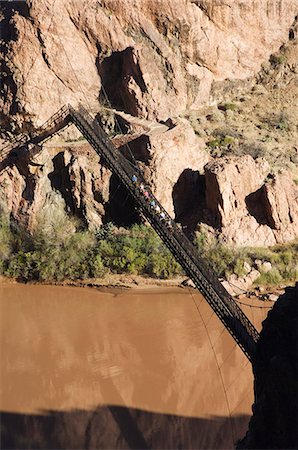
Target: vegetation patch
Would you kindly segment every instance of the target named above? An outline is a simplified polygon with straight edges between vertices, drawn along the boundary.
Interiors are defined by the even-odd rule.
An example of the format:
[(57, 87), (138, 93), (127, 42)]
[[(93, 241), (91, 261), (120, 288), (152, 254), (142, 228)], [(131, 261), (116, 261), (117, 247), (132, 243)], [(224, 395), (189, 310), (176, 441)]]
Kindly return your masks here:
[[(227, 279), (230, 275), (235, 274), (241, 278), (247, 274), (247, 267), (258, 270), (260, 274), (259, 278), (255, 281), (255, 286), (275, 286), (281, 283), (291, 283), (298, 279), (298, 241), (266, 248), (267, 247), (235, 247), (219, 243), (216, 239), (206, 240), (203, 233), (197, 233), (196, 242), (200, 255), (213, 270), (221, 277)], [(268, 271), (268, 262), (271, 267)]]
[(238, 108), (236, 104), (234, 103), (223, 103), (225, 104), (220, 104), (218, 105), (218, 109), (222, 111), (236, 111)]
[(215, 139), (213, 139), (208, 142), (207, 141), (207, 146), (211, 147), (212, 148), (221, 147), (225, 147), (233, 143), (234, 142), (234, 138), (232, 136), (226, 135), (228, 136), (219, 137)]
[[(73, 218), (69, 218), (64, 212), (56, 211), (49, 216), (40, 214), (37, 218), (37, 224), (33, 233), (28, 233), (24, 228), (10, 221), (6, 214), (0, 213), (0, 274), (22, 281), (53, 282), (67, 279), (74, 280), (92, 278), (100, 278), (107, 273), (145, 275), (155, 278), (167, 279), (184, 273), (180, 266), (152, 228), (144, 225), (135, 225), (129, 229), (119, 228), (110, 223), (92, 232), (82, 229), (79, 222)], [(195, 242), (200, 257), (222, 278), (227, 278), (232, 274), (242, 277), (247, 274), (247, 267), (258, 269), (261, 274), (256, 281), (256, 285), (276, 285), (282, 282), (291, 282), (298, 278), (298, 242), (267, 248), (239, 248), (220, 243), (214, 238), (209, 238), (202, 232), (197, 234)]]
[(79, 223), (73, 219), (69, 219), (66, 215), (62, 217), (54, 215), (49, 223), (45, 223), (41, 216), (32, 235), (19, 226), (11, 223), (2, 215), (0, 219), (0, 274), (23, 281), (61, 281), (65, 279), (73, 280), (91, 278), (100, 278), (108, 272), (147, 275), (154, 277), (165, 279), (182, 273), (182, 269), (162, 242), (153, 229), (145, 226), (135, 225), (131, 229), (117, 228), (110, 224), (104, 226), (94, 232), (82, 230)]
[(285, 55), (281, 53), (276, 53), (278, 54), (271, 54), (269, 60), (272, 66), (278, 66), (283, 64), (286, 63), (287, 59), (286, 55)]

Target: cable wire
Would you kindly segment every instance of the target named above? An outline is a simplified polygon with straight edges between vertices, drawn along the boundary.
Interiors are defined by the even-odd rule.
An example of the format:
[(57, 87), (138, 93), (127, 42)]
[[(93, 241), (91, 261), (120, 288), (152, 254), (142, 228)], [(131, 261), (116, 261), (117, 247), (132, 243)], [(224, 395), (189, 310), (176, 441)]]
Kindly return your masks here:
[(223, 390), (227, 408), (229, 416), (230, 426), (232, 441), (233, 445), (235, 442), (235, 438), (234, 427), (229, 404), (227, 393), (224, 382), (220, 367), (218, 362), (214, 346), (213, 345), (211, 338), (204, 320), (199, 308), (198, 307), (191, 291), (189, 291), (191, 295), (193, 302), (194, 303), (204, 327), (208, 338), (209, 343), (213, 353), (216, 364), (219, 374)]
[(237, 375), (233, 380), (228, 386), (226, 389), (227, 391), (228, 392), (231, 387), (234, 383), (235, 382), (237, 381), (240, 373), (246, 368), (249, 363), (249, 360), (247, 360), (244, 365), (241, 369), (237, 374)]
[[(140, 170), (138, 164), (137, 160), (136, 160), (134, 155), (128, 143), (125, 143), (124, 145), (128, 150), (134, 162), (134, 164), (130, 161), (128, 160), (129, 163), (135, 168), (139, 171)], [(110, 107), (110, 109), (113, 109), (110, 101), (106, 91), (102, 83), (101, 89), (107, 102)], [(116, 115), (117, 114), (114, 114), (116, 126), (118, 127), (118, 130), (122, 133), (120, 134), (124, 134)]]
[(272, 307), (274, 306), (274, 302), (273, 304), (269, 306), (265, 306), (251, 305), (244, 302), (242, 302), (237, 299), (235, 299), (236, 303), (239, 303), (237, 304), (253, 308), (260, 309), (272, 309)]
[[(35, 64), (39, 55), (39, 51), (37, 49), (36, 55), (26, 75), (23, 79), (22, 85), (20, 86), (23, 86)], [(53, 19), (54, 15), (54, 8), (56, 1), (57, 0), (53, 0), (52, 9), (50, 17), (50, 23), (48, 27), (44, 36), (45, 36), (45, 38), (48, 33), (52, 24)], [(43, 3), (47, 6), (45, 2)]]
[(73, 72), (78, 83), (79, 88), (84, 97), (87, 104), (89, 108), (90, 111), (91, 109), (90, 104), (84, 90), (83, 90), (76, 72), (73, 67), (69, 57), (67, 53), (60, 37), (59, 33), (58, 32), (57, 36), (64, 53), (69, 64), (71, 69)]

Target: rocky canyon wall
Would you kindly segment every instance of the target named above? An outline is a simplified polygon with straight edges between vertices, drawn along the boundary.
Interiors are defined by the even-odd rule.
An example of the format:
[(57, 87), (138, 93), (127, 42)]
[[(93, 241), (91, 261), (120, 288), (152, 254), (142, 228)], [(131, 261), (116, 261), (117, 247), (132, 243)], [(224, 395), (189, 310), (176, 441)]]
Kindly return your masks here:
[[(145, 168), (145, 175), (155, 194), (173, 217), (193, 232), (201, 222), (220, 233), (222, 239), (226, 242), (250, 246), (257, 245), (261, 246), (292, 241), (298, 234), (298, 187), (291, 179), (291, 174), (285, 171), (270, 177), (268, 163), (262, 159), (256, 161), (250, 156), (225, 158), (220, 161), (210, 161), (203, 150), (198, 158), (198, 145), (196, 141), (191, 145), (192, 128), (183, 128), (188, 141), (188, 153), (184, 154), (183, 140), (175, 141), (179, 129), (178, 125), (164, 141), (159, 135), (147, 141), (150, 148), (150, 158)], [(79, 143), (73, 147), (45, 146), (32, 161), (23, 158), (0, 172), (1, 200), (8, 208), (12, 217), (33, 229), (40, 212), (45, 213), (54, 209), (67, 212), (76, 216), (92, 230), (109, 221), (126, 226), (139, 220), (134, 211), (134, 204), (127, 191), (115, 176), (101, 164), (100, 158), (91, 150), (89, 145)]]
[[(291, 39), (293, 52), (282, 69), (268, 71), (264, 76), (282, 80), (291, 99), (296, 92), (291, 90), (298, 72), (295, 20), (297, 0), (122, 0), (61, 0), (40, 2), (33, 0), (25, 2), (2, 2), (1, 41), (3, 74), (0, 101), (2, 131), (5, 137), (22, 132), (27, 132), (40, 125), (63, 104), (70, 103), (75, 106), (82, 102), (95, 115), (104, 103), (138, 118), (147, 119), (155, 128), (154, 132), (138, 129), (138, 137), (131, 141), (130, 148), (141, 165), (147, 182), (170, 214), (193, 232), (200, 223), (207, 224), (227, 241), (242, 245), (270, 245), (292, 240), (298, 235), (298, 185), (288, 167), (273, 171), (266, 155), (233, 154), (228, 145), (226, 154), (218, 157), (207, 148), (212, 135), (207, 128), (216, 122), (220, 133), (225, 126), (229, 139), (242, 141), (243, 130), (235, 132), (230, 112), (204, 110), (205, 105), (218, 105), (219, 86), (230, 83), (243, 86), (259, 72), (262, 63), (285, 42)], [(79, 217), (88, 227), (95, 228), (110, 220), (126, 226), (137, 219), (126, 191), (104, 166), (88, 145), (79, 139), (72, 126), (63, 136), (36, 149), (34, 158), (19, 152), (16, 158), (7, 159), (0, 167), (0, 199), (14, 218), (33, 228), (39, 212), (53, 209), (64, 210)], [(291, 165), (295, 165), (298, 153), (297, 146), (291, 144)], [(291, 134), (293, 143), (297, 127), (284, 130), (284, 141)], [(198, 125), (194, 126), (189, 117), (192, 110), (198, 113)], [(265, 132), (259, 138), (263, 144), (269, 137)], [(239, 112), (246, 98), (239, 96)], [(130, 131), (138, 126), (127, 124)], [(244, 129), (248, 120), (244, 116)], [(261, 95), (256, 101), (263, 102)]]
[(2, 2), (3, 16), (2, 25), (2, 50), (4, 66), (4, 85), (1, 97), (2, 118), (7, 127), (14, 119), (16, 124), (22, 125), (24, 119), (31, 121), (35, 126), (39, 125), (64, 104), (81, 102), (96, 109), (100, 95), (105, 92), (113, 105), (133, 114), (163, 120), (208, 101), (212, 82), (227, 79), (244, 79), (257, 73), (262, 63), (288, 39), (289, 30), (297, 13), (297, 2), (293, 0), (137, 0), (74, 0), (48, 0), (41, 2), (35, 0), (24, 2)]

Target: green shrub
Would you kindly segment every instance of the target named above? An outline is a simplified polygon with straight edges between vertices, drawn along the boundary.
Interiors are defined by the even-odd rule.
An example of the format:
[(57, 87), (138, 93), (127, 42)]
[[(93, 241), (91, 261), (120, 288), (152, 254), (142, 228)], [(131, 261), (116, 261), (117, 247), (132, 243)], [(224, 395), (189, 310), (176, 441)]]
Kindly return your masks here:
[(281, 113), (275, 116), (276, 117), (273, 116), (271, 124), (275, 129), (283, 131), (288, 131), (290, 127), (290, 121), (288, 116), (285, 112), (281, 112)]
[(221, 139), (217, 138), (219, 139), (213, 139), (209, 141), (208, 141), (206, 145), (209, 147), (213, 148), (220, 147), (221, 145)]
[(273, 129), (282, 131), (286, 131), (290, 130), (291, 126), (291, 121), (288, 115), (285, 111), (280, 112), (272, 114), (269, 116), (263, 118), (262, 121), (265, 126), (269, 129)]
[(152, 276), (165, 278), (173, 276), (181, 272), (180, 266), (165, 247), (161, 240), (151, 228), (140, 225), (135, 225), (129, 230), (116, 231), (105, 239), (99, 241), (99, 249), (104, 265), (110, 269), (113, 273), (148, 274)]
[[(9, 276), (25, 281), (33, 280), (40, 281), (53, 281), (67, 279), (79, 279), (103, 276), (108, 270), (114, 273), (145, 274), (155, 277), (168, 278), (183, 273), (180, 266), (152, 228), (142, 225), (136, 225), (129, 229), (117, 228), (111, 224), (107, 224), (94, 232), (82, 231), (78, 222), (61, 211), (48, 217), (46, 213), (39, 216), (34, 232), (30, 234), (23, 228), (9, 222), (6, 216), (0, 215), (0, 273)], [(267, 261), (271, 262), (273, 269), (266, 273), (262, 273), (256, 284), (275, 284), (285, 280), (290, 281), (298, 277), (298, 242), (267, 248), (237, 248), (220, 243), (208, 232), (204, 230), (196, 235), (195, 243), (198, 249), (198, 253), (215, 272), (221, 277), (226, 277), (233, 273), (240, 277), (245, 275), (244, 262), (253, 266), (255, 260)]]
[(96, 278), (100, 278), (104, 276), (107, 272), (108, 271), (107, 268), (105, 268), (102, 258), (100, 254), (94, 254), (93, 257), (90, 262), (90, 276)]
[(243, 257), (239, 257), (239, 259), (236, 259), (235, 263), (233, 265), (233, 274), (234, 272), (237, 276), (238, 277), (244, 277), (247, 273), (245, 269), (244, 264), (246, 262), (248, 262), (248, 258)]
[(283, 64), (286, 62), (286, 56), (283, 54), (271, 54), (269, 60), (272, 65), (275, 66)]
[(12, 256), (11, 260), (10, 260), (4, 273), (6, 275), (11, 276), (23, 281), (38, 279), (39, 278), (35, 276), (36, 272), (36, 266), (35, 255), (30, 252), (24, 252), (20, 251)]
[(78, 221), (73, 217), (69, 217), (64, 211), (54, 210), (54, 212), (50, 211), (43, 211), (37, 216), (34, 230), (31, 237), (35, 249), (42, 249), (44, 250), (48, 248), (58, 247), (59, 248), (64, 245), (67, 245), (68, 242), (75, 233), (79, 225)]
[(236, 104), (232, 103), (225, 103), (223, 104), (219, 104), (218, 107), (219, 110), (226, 111), (230, 110), (231, 111), (236, 111), (238, 108)]
[(3, 215), (4, 216), (0, 216), (0, 261), (4, 261), (8, 259), (11, 253), (12, 249), (12, 239), (13, 239), (8, 218)]
[(20, 226), (12, 225), (12, 233), (13, 237), (12, 241), (13, 253), (2, 269), (5, 275), (12, 276), (25, 281), (31, 280), (42, 281), (46, 281), (61, 280), (65, 278), (75, 279), (88, 277), (92, 271), (90, 262), (93, 254), (96, 241), (94, 235), (88, 232), (76, 231), (75, 226), (77, 222), (67, 217), (65, 213), (59, 213), (55, 212), (46, 222), (46, 218), (43, 214), (39, 217), (33, 234), (31, 235)]
[(175, 275), (182, 273), (182, 270), (178, 262), (175, 260), (170, 252), (165, 251), (162, 253), (156, 253), (152, 255), (149, 261), (149, 275), (164, 279), (169, 278)]
[(231, 136), (228, 135), (224, 137), (221, 142), (221, 145), (226, 146), (232, 144), (234, 142), (234, 138)]
[(211, 148), (213, 149), (216, 148), (227, 147), (231, 145), (234, 141), (235, 140), (234, 137), (228, 135), (224, 136), (218, 137), (209, 141), (206, 145)]
[(95, 271), (99, 271), (99, 260), (95, 263), (92, 259), (92, 253), (95, 241), (93, 237), (86, 233), (79, 232), (74, 234), (62, 245), (54, 245), (41, 248), (39, 241), (34, 251), (25, 251), (21, 250), (15, 253), (7, 265), (5, 274), (25, 281), (33, 280), (40, 281), (51, 281), (62, 280), (66, 278), (71, 279), (86, 278), (92, 275)]
[(283, 279), (278, 269), (274, 268), (273, 269), (265, 273), (261, 273), (260, 277), (256, 280), (255, 284), (260, 285), (267, 285), (265, 286), (272, 285), (276, 285), (280, 283)]
[(256, 285), (275, 285), (284, 282), (294, 282), (298, 277), (298, 245), (297, 241), (286, 244), (271, 247), (271, 248), (260, 247), (252, 248), (238, 248), (218, 243), (215, 238), (208, 242), (202, 234), (197, 234), (195, 245), (197, 246), (199, 254), (216, 273), (220, 277), (227, 277), (231, 274), (235, 274), (239, 277), (246, 276), (244, 265), (246, 261), (252, 268), (255, 261), (260, 260), (261, 262), (269, 261), (273, 268), (267, 273), (261, 272), (261, 276), (255, 282)]

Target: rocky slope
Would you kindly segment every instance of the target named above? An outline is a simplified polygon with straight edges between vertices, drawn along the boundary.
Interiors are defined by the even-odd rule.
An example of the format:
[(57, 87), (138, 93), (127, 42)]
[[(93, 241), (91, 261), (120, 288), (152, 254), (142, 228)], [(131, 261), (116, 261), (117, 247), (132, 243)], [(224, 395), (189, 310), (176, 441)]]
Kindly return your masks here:
[(238, 444), (237, 449), (296, 449), (298, 442), (297, 434), (298, 402), (298, 350), (297, 346), (298, 304), (298, 283), (296, 287), (288, 288), (276, 303), (264, 322), (258, 347), (256, 360), (254, 365), (255, 385), (255, 402), (253, 406), (253, 414), (246, 437)]
[[(122, 119), (130, 133), (138, 131), (138, 137), (131, 142), (130, 149), (142, 166), (148, 183), (168, 211), (193, 232), (202, 222), (221, 234), (223, 239), (242, 245), (269, 245), (294, 239), (298, 232), (297, 141), (297, 39), (296, 0), (280, 1), (235, 0), (229, 2), (205, 0), (124, 1), (56, 2), (15, 2), (2, 4), (2, 52), (4, 73), (1, 97), (2, 131), (25, 131), (39, 125), (63, 104), (82, 102), (95, 113), (100, 111), (103, 102), (132, 115), (156, 122), (155, 132), (149, 132)], [(24, 222), (32, 228), (39, 211), (53, 207), (65, 209), (81, 218), (90, 227), (97, 227), (104, 221), (112, 220), (124, 225), (138, 219), (125, 191), (116, 178), (105, 169), (87, 144), (80, 140), (71, 127), (59, 137), (41, 147), (34, 158), (21, 157), (3, 162), (0, 172), (1, 200), (16, 219)], [(168, 130), (157, 128), (160, 121), (167, 121)], [(276, 53), (282, 43), (288, 42), (281, 52)], [(261, 64), (270, 58), (269, 63), (261, 68)]]
[(265, 0), (232, 0), (228, 2), (220, 0), (139, 0), (66, 1), (62, 0), (40, 2), (35, 0), (28, 2), (3, 2), (3, 39), (4, 61), (4, 96), (2, 100), (3, 114), (7, 121), (11, 120), (10, 115), (30, 117), (35, 126), (45, 120), (61, 106), (68, 102), (75, 104), (80, 101), (95, 107), (100, 93), (104, 88), (112, 103), (135, 115), (153, 117), (163, 120), (187, 109), (192, 109), (208, 101), (212, 82), (227, 79), (244, 79), (257, 73), (263, 61), (287, 39), (297, 10), (297, 2), (293, 0)]

